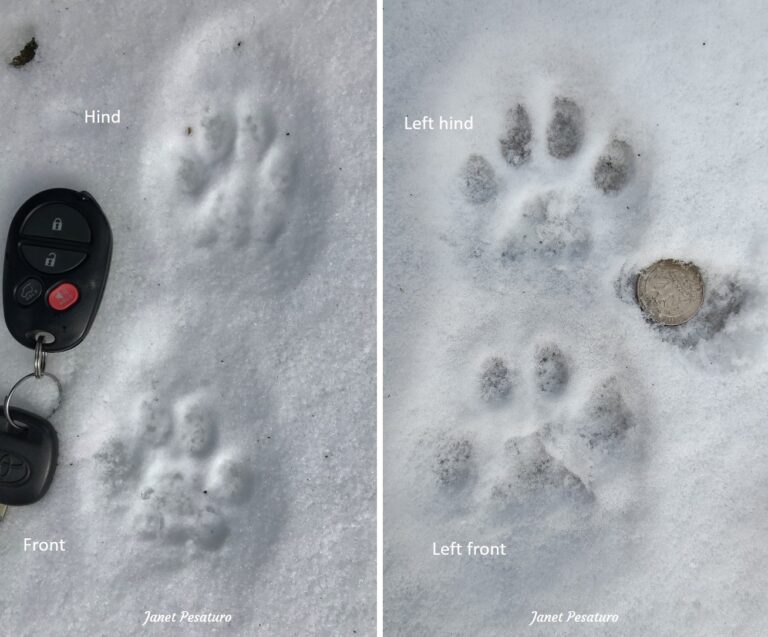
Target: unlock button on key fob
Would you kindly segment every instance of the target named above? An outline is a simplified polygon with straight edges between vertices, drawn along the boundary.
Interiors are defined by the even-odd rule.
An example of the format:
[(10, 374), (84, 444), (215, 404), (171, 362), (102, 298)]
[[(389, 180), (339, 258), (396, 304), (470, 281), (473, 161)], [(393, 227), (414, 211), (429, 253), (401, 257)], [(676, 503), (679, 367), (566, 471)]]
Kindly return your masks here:
[(21, 251), (25, 259), (33, 269), (43, 272), (55, 274), (60, 274), (72, 270), (80, 265), (86, 257), (85, 253), (40, 246), (26, 244), (22, 244)]

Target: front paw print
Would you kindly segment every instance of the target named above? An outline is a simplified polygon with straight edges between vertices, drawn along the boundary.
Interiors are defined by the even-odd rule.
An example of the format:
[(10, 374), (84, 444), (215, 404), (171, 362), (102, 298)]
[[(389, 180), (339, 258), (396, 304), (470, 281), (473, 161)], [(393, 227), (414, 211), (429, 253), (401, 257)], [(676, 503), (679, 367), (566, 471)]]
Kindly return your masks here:
[(140, 409), (139, 434), (135, 439), (116, 438), (108, 442), (96, 456), (109, 497), (120, 505), (136, 537), (143, 541), (184, 548), (193, 553), (197, 550), (216, 551), (224, 545), (231, 532), (230, 518), (253, 497), (256, 476), (246, 455), (223, 449), (219, 445), (219, 430), (220, 416), (208, 404), (210, 396), (201, 390), (176, 398), (168, 408), (155, 396), (144, 401)]
[[(533, 346), (530, 359), (493, 355), (481, 363), (473, 394), (467, 396), (468, 403), (477, 414), (474, 428), (471, 419), (454, 428), (443, 429), (421, 440), (418, 448), (429, 450), (431, 471), (437, 492), (453, 499), (462, 498), (467, 511), (479, 508), (483, 517), (495, 523), (528, 526), (541, 517), (557, 516), (580, 528), (588, 526), (593, 515), (607, 515), (612, 508), (628, 509), (634, 506), (630, 490), (624, 490), (620, 503), (612, 490), (615, 483), (630, 484), (640, 464), (645, 443), (642, 421), (627, 404), (623, 383), (614, 374), (592, 385), (587, 400), (579, 400), (572, 394), (573, 362), (557, 340), (539, 340)], [(499, 441), (498, 434), (509, 430), (518, 432)]]

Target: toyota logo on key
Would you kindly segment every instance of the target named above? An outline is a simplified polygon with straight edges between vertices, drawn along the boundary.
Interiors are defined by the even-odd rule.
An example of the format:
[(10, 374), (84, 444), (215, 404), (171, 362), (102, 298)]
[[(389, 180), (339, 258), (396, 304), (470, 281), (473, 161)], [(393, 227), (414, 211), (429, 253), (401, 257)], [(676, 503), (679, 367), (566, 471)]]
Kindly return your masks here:
[(31, 476), (31, 470), (29, 464), (21, 457), (9, 451), (0, 450), (0, 484), (13, 485), (19, 485), (25, 482)]

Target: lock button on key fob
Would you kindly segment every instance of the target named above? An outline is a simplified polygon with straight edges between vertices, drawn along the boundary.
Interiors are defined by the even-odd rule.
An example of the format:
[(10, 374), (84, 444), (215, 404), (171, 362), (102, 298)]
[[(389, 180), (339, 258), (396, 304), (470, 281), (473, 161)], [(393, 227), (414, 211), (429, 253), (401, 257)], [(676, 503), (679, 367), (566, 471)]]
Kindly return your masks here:
[(73, 207), (59, 203), (42, 204), (26, 217), (20, 230), (20, 234), (24, 237), (53, 239), (83, 243), (91, 243), (91, 232), (90, 227), (84, 216)]

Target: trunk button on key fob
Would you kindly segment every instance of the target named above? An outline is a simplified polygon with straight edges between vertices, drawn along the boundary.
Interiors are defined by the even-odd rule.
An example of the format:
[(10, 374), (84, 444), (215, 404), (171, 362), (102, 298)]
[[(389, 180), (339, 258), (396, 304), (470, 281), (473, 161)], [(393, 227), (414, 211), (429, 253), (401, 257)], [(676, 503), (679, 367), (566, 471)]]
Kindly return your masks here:
[(20, 231), (21, 235), (27, 237), (35, 237), (83, 243), (91, 243), (91, 230), (84, 217), (72, 207), (61, 203), (42, 204), (31, 212), (24, 221)]
[(49, 292), (48, 297), (48, 303), (54, 310), (61, 311), (66, 310), (75, 304), (79, 298), (79, 292), (76, 286), (70, 283), (62, 283)]
[(23, 306), (28, 306), (35, 302), (42, 294), (42, 285), (39, 280), (32, 278), (28, 278), (21, 283), (16, 289), (15, 294), (15, 298), (18, 303)]

